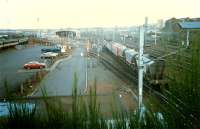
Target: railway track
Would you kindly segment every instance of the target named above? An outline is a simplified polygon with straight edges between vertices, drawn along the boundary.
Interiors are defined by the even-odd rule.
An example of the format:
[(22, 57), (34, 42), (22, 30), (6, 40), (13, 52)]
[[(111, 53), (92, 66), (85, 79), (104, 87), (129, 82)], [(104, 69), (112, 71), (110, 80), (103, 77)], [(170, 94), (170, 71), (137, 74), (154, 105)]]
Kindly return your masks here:
[[(107, 54), (110, 54), (108, 53), (101, 53), (99, 57), (98, 57), (97, 53), (93, 52), (90, 52), (89, 55), (96, 58), (97, 57), (101, 60), (102, 64), (110, 70), (116, 75), (120, 78), (124, 80), (128, 80), (132, 85), (131, 87), (129, 86), (128, 88), (132, 90), (132, 94), (135, 96), (137, 96), (133, 98), (135, 98), (138, 96), (138, 92), (137, 83), (138, 82), (137, 73), (130, 72), (130, 68), (128, 71), (127, 67), (123, 67), (125, 66), (121, 63), (116, 63), (116, 60), (112, 59), (111, 58), (115, 57)], [(143, 83), (144, 89), (143, 93), (144, 97), (145, 98), (149, 98), (149, 96), (155, 96), (161, 103), (165, 103), (171, 106), (171, 107), (175, 107), (178, 108), (177, 109), (180, 113), (182, 109), (182, 107), (176, 107), (176, 106), (174, 103), (169, 103), (169, 101), (167, 97), (160, 92), (154, 89), (150, 86), (149, 86), (147, 81), (145, 79), (144, 81), (144, 85)], [(186, 105), (181, 101), (178, 99), (177, 100), (180, 104), (185, 107), (188, 105)], [(163, 92), (168, 95), (171, 95), (169, 91), (165, 90)], [(138, 99), (135, 100), (138, 101)], [(173, 96), (175, 97), (174, 94)]]
[[(131, 85), (132, 83), (132, 87), (127, 87), (131, 89), (136, 96), (138, 96), (138, 87), (137, 89), (138, 82), (137, 73), (130, 72), (130, 69), (127, 69), (127, 65), (126, 67), (122, 66), (121, 67), (121, 63), (116, 63), (116, 60), (114, 63), (113, 59), (109, 59), (113, 57), (109, 57), (106, 53), (101, 54), (99, 57), (98, 56), (97, 53), (93, 52), (90, 52), (89, 55), (90, 56), (97, 58), (98, 57), (100, 60), (102, 64), (110, 70), (116, 75), (123, 80), (128, 81)], [(144, 96), (149, 96), (150, 94), (154, 94), (156, 96), (161, 100), (162, 100), (166, 101), (166, 97), (164, 96), (159, 92), (153, 89), (152, 87), (148, 85), (148, 82), (144, 81)]]
[[(170, 69), (174, 71), (181, 70), (179, 69), (183, 70), (192, 71), (189, 68), (191, 67), (191, 63), (192, 55), (189, 49), (188, 50), (183, 46), (179, 44), (174, 42), (170, 43), (171, 42), (166, 42), (166, 44), (159, 44), (155, 46), (153, 45), (145, 49), (145, 54), (149, 54), (149, 56), (156, 60), (157, 59), (162, 59), (166, 61), (167, 61), (166, 66)], [(134, 87), (129, 87), (137, 96), (137, 81), (138, 81), (137, 77), (137, 73), (131, 73), (131, 71), (127, 69), (128, 68), (121, 63), (116, 64), (116, 57), (113, 56), (110, 58), (104, 53), (99, 56), (99, 57), (102, 61), (102, 63), (114, 73), (121, 78), (125, 78), (134, 84)], [(188, 108), (188, 105), (187, 105), (174, 95), (167, 90), (163, 89), (162, 93), (155, 90), (150, 86), (149, 87), (148, 82), (145, 81), (143, 87), (144, 85), (144, 96), (148, 96), (153, 95), (160, 100), (160, 103), (164, 103), (170, 106), (175, 109), (184, 116), (183, 112), (182, 114), (184, 108)], [(165, 96), (172, 96), (177, 103), (171, 103), (171, 101)], [(173, 82), (174, 77), (173, 79), (170, 75), (166, 77), (166, 74), (164, 74), (164, 78)], [(96, 53), (89, 53), (95, 57), (96, 57)], [(180, 56), (182, 60), (173, 60), (175, 59), (179, 59)], [(114, 60), (113, 62), (111, 58), (115, 58), (115, 62)], [(110, 55), (111, 56), (111, 53), (109, 53)]]

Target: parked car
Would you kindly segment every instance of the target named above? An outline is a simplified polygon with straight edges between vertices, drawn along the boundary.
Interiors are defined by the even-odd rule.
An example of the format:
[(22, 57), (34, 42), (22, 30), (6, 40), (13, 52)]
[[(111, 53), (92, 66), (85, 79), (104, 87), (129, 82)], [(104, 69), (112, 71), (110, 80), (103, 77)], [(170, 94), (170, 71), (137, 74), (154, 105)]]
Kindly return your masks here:
[(27, 69), (41, 69), (46, 67), (46, 64), (45, 63), (41, 63), (37, 61), (31, 61), (33, 62), (29, 62), (25, 64), (24, 63), (24, 68)]
[(48, 52), (61, 53), (61, 48), (49, 47), (51, 48), (45, 48), (41, 49), (41, 52), (44, 53)]
[(58, 53), (50, 52), (45, 52), (47, 53), (42, 53), (41, 56), (41, 58), (54, 58), (58, 56)]

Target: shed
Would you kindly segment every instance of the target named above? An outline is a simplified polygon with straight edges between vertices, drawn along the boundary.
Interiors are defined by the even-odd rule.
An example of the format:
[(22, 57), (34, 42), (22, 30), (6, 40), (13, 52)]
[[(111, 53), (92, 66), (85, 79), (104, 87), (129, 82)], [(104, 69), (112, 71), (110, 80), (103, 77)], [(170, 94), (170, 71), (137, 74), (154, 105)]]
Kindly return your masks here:
[(179, 25), (181, 28), (187, 31), (187, 37), (186, 41), (187, 43), (187, 47), (189, 47), (189, 31), (192, 30), (196, 29), (200, 29), (200, 22), (180, 22)]
[(200, 29), (200, 22), (180, 22), (179, 24), (182, 29)]

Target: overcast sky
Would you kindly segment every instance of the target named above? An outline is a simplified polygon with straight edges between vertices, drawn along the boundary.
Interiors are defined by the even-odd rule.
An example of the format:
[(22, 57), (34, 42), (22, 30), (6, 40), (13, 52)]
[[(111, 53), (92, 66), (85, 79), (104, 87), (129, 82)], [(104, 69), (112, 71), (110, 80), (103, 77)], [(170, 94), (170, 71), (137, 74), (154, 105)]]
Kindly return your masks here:
[(165, 19), (173, 17), (199, 17), (200, 7), (200, 0), (0, 0), (0, 29), (15, 28), (51, 28), (74, 27), (94, 27), (98, 26), (102, 27), (125, 26), (139, 25), (144, 23), (144, 17), (147, 16), (149, 17), (149, 21), (154, 22), (160, 19)]

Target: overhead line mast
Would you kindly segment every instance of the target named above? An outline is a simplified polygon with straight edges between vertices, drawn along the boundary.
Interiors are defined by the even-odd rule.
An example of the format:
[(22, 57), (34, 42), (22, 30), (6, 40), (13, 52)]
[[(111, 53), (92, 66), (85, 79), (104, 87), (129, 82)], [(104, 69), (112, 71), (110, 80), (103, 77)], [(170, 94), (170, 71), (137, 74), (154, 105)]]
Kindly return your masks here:
[(139, 109), (141, 109), (141, 108), (143, 104), (142, 105), (143, 101), (142, 103), (143, 99), (142, 101), (143, 97), (143, 80), (144, 64), (143, 59), (144, 43), (144, 28), (142, 25), (140, 28), (140, 36), (139, 51), (139, 58), (138, 73), (138, 85), (139, 99), (138, 97), (139, 101), (138, 100), (139, 104)]

